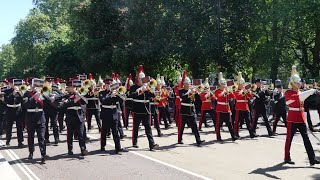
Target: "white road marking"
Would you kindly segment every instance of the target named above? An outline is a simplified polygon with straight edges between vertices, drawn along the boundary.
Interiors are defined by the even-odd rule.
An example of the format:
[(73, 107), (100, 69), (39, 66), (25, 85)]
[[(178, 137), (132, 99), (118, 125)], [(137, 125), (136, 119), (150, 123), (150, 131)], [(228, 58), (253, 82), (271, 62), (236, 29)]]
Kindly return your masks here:
[(9, 161), (6, 161), (4, 157), (0, 152), (0, 159), (4, 159), (2, 160), (4, 161), (0, 162), (0, 170), (1, 178), (3, 178), (7, 180), (21, 180), (21, 179), (11, 166), (8, 162)]
[[(15, 151), (8, 149), (10, 150), (5, 150), (5, 151), (8, 155), (13, 161), (18, 162), (17, 165), (22, 172), (29, 178), (27, 179), (34, 180), (32, 179), (39, 180), (40, 180), (27, 166), (26, 164), (22, 162), (16, 153), (13, 152)], [(0, 140), (0, 145), (4, 145), (4, 142)], [(31, 177), (32, 176), (34, 177)]]
[[(206, 177), (202, 175), (192, 172), (182, 168), (176, 166), (159, 160), (142, 154), (134, 151), (128, 151), (128, 152), (144, 158), (155, 162), (169, 167), (173, 168), (177, 170), (193, 176), (206, 180), (213, 180), (212, 178)], [(87, 134), (87, 136), (93, 139), (100, 139), (93, 136)], [(107, 142), (107, 144), (108, 144), (112, 146), (116, 146), (113, 143)]]

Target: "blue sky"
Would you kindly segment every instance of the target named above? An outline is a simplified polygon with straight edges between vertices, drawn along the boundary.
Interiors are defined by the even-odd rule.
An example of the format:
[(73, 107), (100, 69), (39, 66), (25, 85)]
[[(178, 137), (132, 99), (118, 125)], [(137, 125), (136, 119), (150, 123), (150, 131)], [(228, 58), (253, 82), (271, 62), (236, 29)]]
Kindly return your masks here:
[(32, 0), (0, 0), (0, 46), (3, 44), (9, 43), (10, 39), (14, 37), (14, 29), (16, 24), (22, 19), (27, 16), (28, 13), (31, 8), (33, 8)]

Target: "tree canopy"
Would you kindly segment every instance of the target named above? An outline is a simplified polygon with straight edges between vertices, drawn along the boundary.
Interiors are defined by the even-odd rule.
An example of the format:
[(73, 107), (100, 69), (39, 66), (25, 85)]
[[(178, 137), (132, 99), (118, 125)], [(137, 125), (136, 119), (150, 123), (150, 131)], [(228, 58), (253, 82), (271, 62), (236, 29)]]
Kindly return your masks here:
[(247, 80), (256, 78), (287, 79), (292, 65), (297, 65), (303, 77), (315, 78), (319, 76), (320, 60), (320, 0), (236, 0), (232, 1), (220, 0), (187, 0), (165, 1), (133, 0), (34, 0), (34, 8), (30, 10), (29, 14), (16, 25), (15, 34), (10, 44), (2, 45), (0, 52), (1, 69), (0, 74), (1, 78), (12, 76), (18, 77), (52, 75), (67, 78), (76, 73), (90, 73), (104, 77), (116, 71), (123, 77), (130, 73), (134, 74), (138, 65), (143, 64), (148, 75), (155, 76), (159, 73), (171, 79), (175, 78), (179, 71), (186, 69), (193, 78), (215, 77), (217, 73), (221, 71), (225, 73), (227, 78), (231, 78), (240, 70)]

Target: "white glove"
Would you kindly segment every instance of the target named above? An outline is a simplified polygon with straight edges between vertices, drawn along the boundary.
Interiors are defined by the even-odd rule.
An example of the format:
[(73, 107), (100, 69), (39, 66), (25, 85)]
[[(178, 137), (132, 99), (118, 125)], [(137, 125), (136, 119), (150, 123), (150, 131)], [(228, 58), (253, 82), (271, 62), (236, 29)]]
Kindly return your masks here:
[(312, 89), (299, 93), (299, 98), (301, 102), (303, 102), (310, 96), (316, 92), (316, 89)]

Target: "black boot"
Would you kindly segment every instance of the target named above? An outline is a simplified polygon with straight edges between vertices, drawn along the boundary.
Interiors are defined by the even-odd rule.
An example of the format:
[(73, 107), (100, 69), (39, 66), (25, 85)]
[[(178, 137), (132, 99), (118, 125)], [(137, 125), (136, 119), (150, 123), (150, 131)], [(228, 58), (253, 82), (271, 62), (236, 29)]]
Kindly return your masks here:
[(311, 161), (310, 162), (311, 167), (312, 166), (316, 164), (320, 164), (320, 161), (316, 159), (315, 159)]
[(290, 159), (289, 160), (285, 160), (284, 163), (289, 164), (295, 165), (294, 164), (296, 163), (294, 162)]
[(33, 153), (30, 153), (28, 157), (29, 160), (32, 160), (33, 158)]

